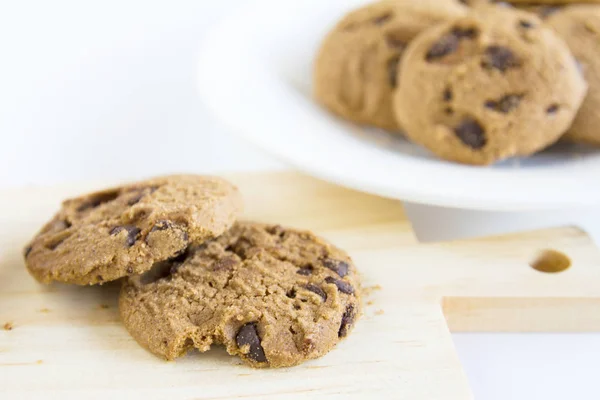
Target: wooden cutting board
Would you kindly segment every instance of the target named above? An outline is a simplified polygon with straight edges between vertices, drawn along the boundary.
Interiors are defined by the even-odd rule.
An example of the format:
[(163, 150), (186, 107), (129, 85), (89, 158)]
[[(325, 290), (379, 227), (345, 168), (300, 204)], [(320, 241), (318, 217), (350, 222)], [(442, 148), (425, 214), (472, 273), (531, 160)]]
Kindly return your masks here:
[[(247, 207), (246, 218), (313, 230), (349, 252), (364, 275), (365, 309), (352, 334), (326, 356), (286, 370), (252, 370), (218, 348), (204, 354), (195, 352), (175, 362), (164, 362), (137, 346), (120, 323), (117, 308), (118, 282), (101, 287), (41, 286), (26, 273), (20, 253), (25, 243), (54, 212), (62, 199), (98, 185), (20, 189), (0, 192), (0, 329), (0, 380), (0, 398), (163, 398), (270, 399), (312, 398), (365, 399), (470, 399), (471, 393), (451, 340), (450, 331), (600, 331), (600, 254), (583, 232), (574, 228), (555, 229), (494, 238), (430, 245), (418, 245), (400, 203), (352, 191), (294, 173), (230, 175), (243, 191)], [(572, 266), (561, 273), (544, 273), (529, 267), (540, 251), (547, 249), (559, 250), (571, 258)]]

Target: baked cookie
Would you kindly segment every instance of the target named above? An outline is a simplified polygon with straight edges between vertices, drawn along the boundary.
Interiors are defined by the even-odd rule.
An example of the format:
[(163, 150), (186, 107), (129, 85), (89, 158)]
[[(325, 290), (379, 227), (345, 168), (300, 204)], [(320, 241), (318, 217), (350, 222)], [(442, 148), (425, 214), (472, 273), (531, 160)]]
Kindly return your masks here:
[(24, 251), (27, 268), (36, 279), (44, 283), (55, 281), (84, 285), (102, 283), (145, 271), (158, 261), (169, 259), (185, 250), (191, 242), (201, 242), (221, 234), (231, 226), (242, 207), (241, 197), (236, 187), (221, 178), (187, 175), (158, 178), (98, 192), (67, 200), (63, 203), (62, 208), (42, 229)]
[(397, 132), (399, 128), (392, 110), (392, 92), (397, 86), (397, 69), (405, 47), (419, 32), (437, 23), (463, 15), (467, 9), (455, 0), (430, 0), (422, 1), (397, 0), (377, 2), (351, 12), (343, 18), (325, 38), (314, 63), (313, 86), (314, 96), (317, 101), (335, 114), (359, 124), (370, 125)]
[(350, 332), (360, 311), (359, 285), (357, 273), (349, 257), (345, 253), (308, 232), (241, 221), (223, 235), (200, 246), (190, 248), (187, 253), (170, 261), (156, 264), (151, 270), (140, 276), (128, 278), (121, 291), (119, 306), (122, 319), (129, 332), (141, 345), (157, 355), (171, 360), (184, 354), (194, 347), (203, 352), (209, 350), (212, 344), (223, 344), (231, 355), (238, 355), (249, 365), (255, 367), (279, 367), (290, 366), (324, 355)]
[(571, 127), (563, 138), (567, 140), (595, 145), (600, 145), (600, 17), (600, 5), (574, 5), (565, 7), (548, 17), (547, 22), (565, 41), (580, 64), (589, 89), (582, 105)]
[(571, 124), (586, 92), (586, 84), (566, 44), (533, 14), (511, 8), (497, 7), (475, 9), (467, 16), (424, 32), (409, 45), (403, 59), (399, 88), (395, 95), (395, 110), (409, 138), (424, 146), (443, 159), (469, 164), (484, 165), (513, 156), (526, 156), (543, 149), (558, 140)]

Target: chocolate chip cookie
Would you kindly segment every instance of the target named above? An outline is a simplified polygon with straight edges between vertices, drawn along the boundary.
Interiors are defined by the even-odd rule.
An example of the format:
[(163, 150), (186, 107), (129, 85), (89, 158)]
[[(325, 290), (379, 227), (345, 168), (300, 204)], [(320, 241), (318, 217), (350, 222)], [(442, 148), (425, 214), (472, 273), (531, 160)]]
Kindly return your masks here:
[(586, 92), (586, 84), (571, 53), (565, 43), (533, 14), (511, 8), (497, 7), (475, 9), (465, 17), (426, 31), (411, 42), (404, 56), (394, 108), (405, 129), (407, 137), (427, 148), (443, 159), (469, 164), (485, 165), (513, 156), (526, 156), (543, 149), (558, 140), (571, 124)]
[(397, 86), (397, 72), (403, 52), (409, 42), (421, 31), (435, 24), (463, 15), (467, 9), (454, 0), (436, 1), (432, 0), (422, 1), (395, 0), (377, 2), (351, 12), (343, 18), (325, 38), (317, 55), (314, 67), (313, 82), (315, 99), (332, 112), (342, 117), (359, 124), (376, 126), (391, 131), (398, 131), (399, 127), (392, 110), (392, 92)]
[(571, 127), (566, 134), (564, 138), (571, 141), (596, 145), (600, 145), (600, 16), (600, 5), (571, 5), (564, 8), (548, 17), (547, 22), (566, 42), (574, 56), (578, 61), (589, 87), (586, 97)]
[(141, 345), (157, 355), (171, 360), (184, 354), (193, 347), (205, 352), (214, 344), (223, 344), (230, 354), (239, 356), (252, 367), (278, 367), (291, 366), (325, 354), (351, 331), (360, 312), (359, 282), (356, 270), (349, 257), (342, 251), (308, 232), (247, 222), (238, 222), (226, 233), (199, 246), (190, 247), (187, 252), (166, 262), (158, 263), (149, 271), (139, 276), (128, 278), (122, 289), (119, 304), (122, 319), (129, 332)]
[(153, 179), (106, 190), (67, 200), (63, 203), (62, 208), (42, 229), (24, 251), (27, 268), (34, 277), (45, 284), (54, 281), (84, 285), (102, 283), (148, 270), (155, 262), (168, 259), (179, 254), (194, 242), (201, 242), (219, 235), (231, 226), (242, 207), (240, 194), (234, 186), (221, 178), (189, 175), (180, 175)]

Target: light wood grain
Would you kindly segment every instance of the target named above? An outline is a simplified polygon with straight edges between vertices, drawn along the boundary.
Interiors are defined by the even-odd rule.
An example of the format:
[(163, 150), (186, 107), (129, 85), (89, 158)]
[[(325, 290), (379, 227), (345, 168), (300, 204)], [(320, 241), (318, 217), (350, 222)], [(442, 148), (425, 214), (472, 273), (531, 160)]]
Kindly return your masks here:
[[(26, 274), (20, 254), (24, 244), (55, 210), (62, 198), (97, 186), (92, 184), (46, 188), (30, 188), (0, 192), (0, 326), (10, 322), (13, 330), (0, 330), (0, 398), (144, 398), (291, 399), (299, 398), (376, 399), (468, 399), (472, 397), (451, 340), (449, 328), (462, 331), (600, 331), (600, 254), (583, 232), (573, 228), (555, 229), (494, 238), (430, 245), (417, 245), (400, 203), (347, 190), (296, 173), (231, 175), (243, 192), (247, 205), (246, 218), (311, 229), (349, 251), (363, 273), (364, 287), (381, 286), (365, 295), (365, 311), (351, 336), (325, 357), (291, 369), (273, 370), (251, 370), (219, 348), (204, 354), (193, 353), (175, 362), (163, 362), (139, 347), (120, 324), (116, 304), (118, 283), (101, 287), (41, 286)], [(560, 274), (545, 274), (528, 267), (538, 251), (549, 248), (560, 250), (572, 258), (573, 266)]]

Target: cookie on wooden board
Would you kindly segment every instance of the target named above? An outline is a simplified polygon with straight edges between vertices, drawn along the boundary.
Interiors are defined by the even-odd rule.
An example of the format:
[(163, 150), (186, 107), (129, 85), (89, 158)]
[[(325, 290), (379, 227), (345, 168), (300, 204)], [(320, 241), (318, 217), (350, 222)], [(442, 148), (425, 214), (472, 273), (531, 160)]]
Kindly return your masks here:
[(231, 226), (242, 208), (241, 196), (236, 187), (221, 178), (189, 175), (180, 175), (157, 178), (109, 189), (67, 200), (63, 204), (61, 209), (42, 229), (25, 249), (24, 256), (28, 270), (35, 278), (44, 283), (55, 281), (84, 285), (103, 283), (129, 275), (142, 273), (151, 267), (155, 262), (168, 259), (179, 254), (193, 242), (201, 242), (219, 235)]
[(200, 246), (192, 247), (184, 254), (169, 261), (157, 264), (149, 271), (140, 276), (128, 278), (121, 291), (119, 306), (122, 319), (129, 332), (141, 345), (157, 355), (169, 360), (175, 359), (194, 347), (205, 352), (214, 344), (223, 344), (230, 354), (239, 356), (249, 365), (255, 367), (279, 367), (290, 366), (324, 355), (350, 332), (360, 312), (359, 280), (353, 263), (344, 252), (309, 232), (248, 222), (238, 222), (225, 234)]

